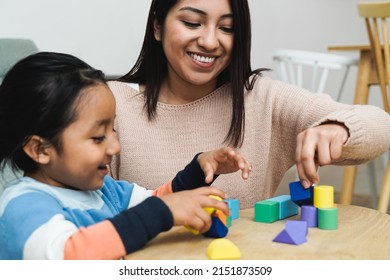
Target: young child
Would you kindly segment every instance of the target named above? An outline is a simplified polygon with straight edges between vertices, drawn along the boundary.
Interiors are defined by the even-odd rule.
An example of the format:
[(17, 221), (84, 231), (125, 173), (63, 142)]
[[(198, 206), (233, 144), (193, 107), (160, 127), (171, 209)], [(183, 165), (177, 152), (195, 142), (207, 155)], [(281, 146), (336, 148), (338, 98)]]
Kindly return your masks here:
[(209, 197), (213, 195), (225, 197), (222, 191), (209, 186), (217, 175), (241, 170), (243, 179), (248, 178), (252, 166), (239, 154), (229, 147), (199, 154), (172, 180), (153, 191), (125, 181), (116, 181), (107, 175), (111, 158), (120, 152), (120, 145), (114, 130), (115, 100), (105, 82), (103, 72), (94, 69), (84, 62), (72, 56), (58, 53), (42, 52), (28, 57), (20, 61), (9, 71), (0, 87), (0, 162), (2, 169), (7, 162), (16, 170), (24, 171), (24, 176), (9, 182), (0, 198), (0, 259), (118, 259), (140, 248), (159, 233), (168, 230), (173, 226), (189, 226), (201, 232), (208, 230), (212, 222), (204, 207), (213, 207), (229, 214), (226, 204)]

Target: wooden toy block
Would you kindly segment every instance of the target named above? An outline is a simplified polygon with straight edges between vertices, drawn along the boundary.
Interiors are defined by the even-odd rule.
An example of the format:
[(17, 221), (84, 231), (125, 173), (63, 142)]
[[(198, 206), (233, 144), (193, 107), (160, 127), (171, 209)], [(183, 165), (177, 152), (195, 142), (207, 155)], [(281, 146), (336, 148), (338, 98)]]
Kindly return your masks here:
[(289, 185), (291, 200), (299, 206), (306, 205), (313, 205), (313, 186), (312, 186), (308, 188), (304, 188), (300, 181), (296, 181), (294, 182), (290, 182)]
[(293, 202), (290, 195), (281, 195), (279, 196), (267, 199), (269, 201), (274, 201), (279, 202), (279, 219), (284, 219), (291, 216), (298, 214), (299, 210), (299, 209), (298, 205)]
[(326, 230), (336, 230), (338, 227), (338, 208), (334, 207), (332, 208), (318, 208), (318, 228)]
[(224, 200), (226, 202), (227, 202), (229, 208), (231, 212), (232, 220), (234, 220), (238, 218), (239, 216), (239, 203), (238, 199), (229, 198)]
[(313, 203), (314, 207), (319, 208), (333, 208), (334, 206), (334, 188), (333, 186), (321, 185), (316, 185), (318, 186), (314, 186), (314, 193), (313, 198), (314, 196)]
[(262, 201), (256, 202), (254, 206), (254, 219), (256, 222), (271, 223), (275, 222), (275, 221), (279, 220), (279, 202), (275, 201), (264, 200)]
[(232, 216), (230, 215), (226, 217), (226, 225), (228, 228), (232, 226)]
[(302, 221), (306, 221), (308, 227), (317, 227), (318, 225), (317, 210), (318, 209), (311, 205), (302, 205), (301, 208), (301, 215), (300, 220)]
[(207, 232), (203, 233), (204, 236), (207, 237), (222, 238), (226, 236), (228, 232), (228, 229), (223, 223), (217, 216), (212, 216), (212, 224), (210, 228)]
[(212, 241), (208, 246), (207, 251), (207, 255), (209, 259), (214, 260), (237, 260), (241, 258), (241, 254), (239, 248), (231, 241), (227, 239), (223, 238), (219, 238)]
[(218, 217), (225, 226), (227, 225), (227, 217), (222, 211), (218, 210), (217, 209), (213, 215), (214, 216)]
[(275, 242), (286, 243), (288, 244), (299, 245), (306, 242), (307, 241), (306, 237), (308, 232), (307, 224), (306, 221), (302, 221), (290, 220), (286, 222), (285, 229), (280, 232), (273, 240)]

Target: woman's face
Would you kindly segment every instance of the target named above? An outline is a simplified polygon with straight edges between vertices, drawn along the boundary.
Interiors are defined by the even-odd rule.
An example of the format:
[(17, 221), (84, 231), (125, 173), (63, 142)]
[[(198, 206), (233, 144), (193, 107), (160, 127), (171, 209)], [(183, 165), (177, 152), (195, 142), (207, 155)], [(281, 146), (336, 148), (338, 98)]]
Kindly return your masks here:
[(199, 86), (210, 85), (216, 86), (218, 76), (230, 63), (233, 45), (233, 14), (228, 0), (180, 0), (171, 9), (168, 13), (163, 28), (155, 22), (155, 39), (161, 42), (168, 61), (168, 78), (170, 81), (181, 82)]

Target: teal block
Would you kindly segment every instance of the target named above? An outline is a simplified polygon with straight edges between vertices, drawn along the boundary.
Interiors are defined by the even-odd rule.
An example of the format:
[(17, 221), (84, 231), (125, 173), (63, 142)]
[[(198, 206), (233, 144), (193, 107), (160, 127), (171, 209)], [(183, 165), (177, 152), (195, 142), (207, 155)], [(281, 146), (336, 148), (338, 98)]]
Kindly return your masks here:
[(254, 208), (255, 213), (254, 215), (254, 219), (256, 222), (271, 223), (277, 221), (279, 218), (279, 202), (273, 201), (264, 200), (255, 203)]
[(227, 204), (229, 209), (230, 209), (231, 213), (232, 219), (233, 220), (237, 219), (239, 216), (239, 203), (238, 199), (230, 198), (228, 198), (224, 200)]
[(271, 201), (275, 201), (279, 203), (279, 219), (284, 219), (291, 216), (297, 215), (299, 211), (299, 209), (298, 205), (293, 202), (290, 195), (282, 195), (275, 197), (266, 200)]
[(232, 216), (230, 215), (226, 217), (226, 227), (231, 227), (232, 223)]

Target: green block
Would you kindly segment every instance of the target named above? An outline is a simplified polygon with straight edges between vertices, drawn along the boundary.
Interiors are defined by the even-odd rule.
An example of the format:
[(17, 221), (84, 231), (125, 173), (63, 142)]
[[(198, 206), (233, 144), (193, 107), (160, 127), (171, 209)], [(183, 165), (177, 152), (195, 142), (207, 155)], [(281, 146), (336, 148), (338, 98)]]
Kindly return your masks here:
[(318, 218), (318, 228), (326, 230), (336, 230), (338, 227), (338, 208), (332, 207), (334, 208), (318, 208), (317, 212)]
[(275, 222), (275, 221), (279, 220), (279, 202), (275, 201), (264, 200), (262, 201), (256, 202), (254, 207), (255, 215), (254, 219), (256, 222), (271, 223)]
[(230, 215), (226, 217), (226, 227), (231, 227), (232, 223), (232, 215)]

